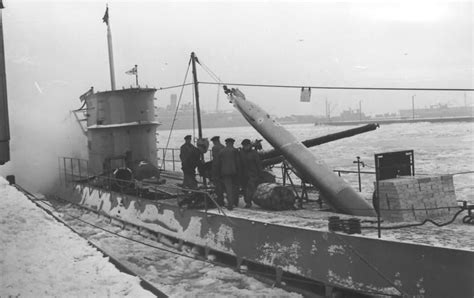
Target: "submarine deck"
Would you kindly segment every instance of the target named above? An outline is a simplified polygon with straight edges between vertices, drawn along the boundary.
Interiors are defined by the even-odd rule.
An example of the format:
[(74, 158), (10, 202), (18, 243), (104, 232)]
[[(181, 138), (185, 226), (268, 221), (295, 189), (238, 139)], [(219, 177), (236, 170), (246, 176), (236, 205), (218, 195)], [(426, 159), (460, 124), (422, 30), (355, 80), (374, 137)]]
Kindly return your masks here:
[[(255, 205), (250, 208), (237, 207), (231, 211), (223, 208), (223, 212), (217, 209), (208, 209), (207, 214), (223, 215), (223, 213), (231, 219), (236, 218), (268, 224), (292, 227), (302, 229), (328, 232), (328, 218), (331, 216), (337, 216), (342, 219), (357, 218), (361, 219), (362, 230), (362, 234), (352, 234), (353, 237), (378, 238), (376, 218), (347, 215), (331, 212), (320, 208), (319, 203), (311, 201), (304, 204), (304, 209), (279, 211), (265, 210)], [(462, 250), (474, 252), (474, 225), (463, 224), (461, 219), (464, 214), (463, 212), (453, 223), (442, 227), (438, 227), (430, 223), (420, 226), (389, 230), (382, 230), (382, 236), (380, 240), (400, 242)], [(395, 226), (418, 223), (419, 222), (390, 223), (383, 222), (381, 227), (388, 226)], [(177, 198), (171, 199), (159, 200), (163, 203), (177, 206)], [(453, 216), (437, 219), (436, 222), (445, 222), (450, 220)]]
[[(342, 219), (357, 218), (361, 220), (362, 231), (361, 234), (353, 234), (351, 236), (378, 239), (377, 221), (377, 217), (367, 217), (348, 215), (332, 212), (325, 209), (321, 209), (320, 204), (311, 199), (310, 201), (303, 204), (304, 209), (277, 211), (263, 209), (255, 205), (248, 209), (239, 207), (235, 208), (231, 211), (227, 209), (223, 209), (223, 213), (230, 218), (238, 218), (250, 221), (261, 222), (266, 224), (286, 226), (295, 228), (319, 231), (328, 231), (328, 218), (331, 216), (337, 216)], [(467, 214), (463, 211), (453, 223), (440, 227), (436, 226), (431, 223), (413, 227), (406, 227), (398, 229), (381, 230), (381, 240), (400, 242), (469, 251), (474, 252), (474, 225), (466, 224), (462, 223), (462, 217)], [(183, 193), (175, 187), (178, 182), (182, 182), (181, 173), (171, 172), (166, 171), (167, 184), (152, 188), (156, 189), (167, 189), (176, 194)], [(420, 222), (382, 222), (381, 227), (385, 227), (400, 226), (412, 224), (417, 224)], [(454, 215), (449, 215), (433, 220), (438, 223), (444, 223), (450, 221)], [(161, 200), (160, 201), (167, 204), (177, 205), (177, 198)], [(223, 214), (219, 209), (209, 209), (206, 213), (213, 214)]]

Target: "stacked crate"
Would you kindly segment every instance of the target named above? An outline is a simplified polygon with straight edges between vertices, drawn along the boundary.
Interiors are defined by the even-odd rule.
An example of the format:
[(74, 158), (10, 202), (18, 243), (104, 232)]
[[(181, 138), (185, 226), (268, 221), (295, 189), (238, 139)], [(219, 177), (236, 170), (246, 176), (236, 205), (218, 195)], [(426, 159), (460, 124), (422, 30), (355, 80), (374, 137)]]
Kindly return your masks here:
[(439, 176), (408, 176), (379, 181), (379, 196), (381, 216), (384, 220), (400, 222), (415, 221), (421, 221), (427, 218), (436, 218), (448, 215), (457, 211), (457, 205), (452, 175), (441, 175)]

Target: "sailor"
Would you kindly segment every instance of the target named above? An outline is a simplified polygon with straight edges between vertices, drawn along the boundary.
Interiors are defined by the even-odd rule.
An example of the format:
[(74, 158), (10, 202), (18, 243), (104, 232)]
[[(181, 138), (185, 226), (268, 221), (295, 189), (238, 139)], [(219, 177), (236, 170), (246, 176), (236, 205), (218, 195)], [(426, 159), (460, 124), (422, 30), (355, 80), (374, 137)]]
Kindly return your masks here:
[(191, 135), (186, 135), (184, 138), (185, 142), (180, 148), (180, 158), (182, 166), (182, 170), (184, 175), (183, 183), (183, 187), (190, 188), (194, 189), (197, 188), (197, 182), (195, 176), (196, 175), (195, 170), (198, 165), (200, 161), (200, 152), (198, 148), (194, 146), (191, 142)]
[(217, 163), (217, 168), (219, 176), (224, 186), (224, 189), (227, 196), (227, 208), (231, 211), (236, 204), (238, 196), (238, 187), (239, 183), (238, 179), (240, 167), (239, 156), (238, 150), (234, 148), (234, 144), (235, 140), (232, 138), (227, 138), (225, 141), (226, 145), (220, 152), (218, 156)]
[(215, 136), (210, 139), (213, 143), (212, 152), (212, 157), (213, 163), (212, 161), (211, 179), (215, 186), (215, 190), (217, 198), (217, 203), (221, 206), (225, 205), (224, 204), (224, 199), (223, 195), (224, 191), (224, 186), (222, 180), (220, 179), (219, 172), (217, 164), (218, 164), (217, 160), (218, 160), (220, 152), (224, 149), (224, 145), (220, 143), (220, 138), (219, 136)]
[(242, 164), (242, 171), (241, 180), (244, 196), (244, 200), (246, 204), (244, 208), (250, 208), (252, 204), (252, 198), (257, 188), (259, 180), (261, 176), (262, 172), (262, 164), (259, 156), (256, 150), (253, 149), (250, 139), (245, 139), (241, 142), (242, 148), (240, 151), (240, 156)]

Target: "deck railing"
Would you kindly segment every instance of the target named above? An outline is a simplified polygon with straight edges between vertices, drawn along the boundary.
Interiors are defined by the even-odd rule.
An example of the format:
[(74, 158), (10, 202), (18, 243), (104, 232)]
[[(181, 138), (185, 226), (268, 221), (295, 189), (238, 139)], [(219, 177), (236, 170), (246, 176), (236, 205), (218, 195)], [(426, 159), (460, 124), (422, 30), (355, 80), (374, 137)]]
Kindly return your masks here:
[[(163, 148), (159, 147), (157, 151), (159, 163), (159, 167), (164, 170), (177, 171), (181, 171), (181, 162), (179, 157), (180, 149), (176, 148)], [(362, 175), (375, 175), (375, 171), (361, 171), (359, 166), (358, 170), (354, 170), (338, 169), (332, 170), (337, 173), (341, 178), (342, 174), (357, 174), (357, 179), (359, 187), (359, 192), (362, 192)], [(283, 173), (285, 169), (281, 163), (272, 167), (273, 171), (272, 171), (275, 175), (278, 183), (287, 184), (288, 180)], [(205, 160), (208, 161), (212, 160), (211, 153), (209, 150), (205, 155)], [(300, 184), (301, 181), (295, 176), (291, 177)], [(360, 159), (357, 159), (354, 163), (360, 162)]]
[[(159, 166), (162, 170), (177, 171), (181, 171), (181, 163), (179, 155), (180, 155), (180, 148), (163, 148), (159, 147), (157, 150), (157, 154)], [(204, 156), (205, 161), (211, 161), (212, 157), (210, 149)]]

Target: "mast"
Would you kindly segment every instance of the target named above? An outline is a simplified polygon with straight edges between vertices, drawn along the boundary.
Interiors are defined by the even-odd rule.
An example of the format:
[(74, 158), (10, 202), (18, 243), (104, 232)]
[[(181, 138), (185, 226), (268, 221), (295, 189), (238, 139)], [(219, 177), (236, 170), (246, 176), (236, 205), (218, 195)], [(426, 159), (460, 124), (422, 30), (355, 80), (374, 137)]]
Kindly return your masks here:
[(4, 8), (2, 0), (0, 0), (0, 165), (2, 165), (10, 160), (10, 154), (9, 145), (10, 137), (9, 128), (8, 105), (7, 99), (5, 61), (4, 45), (3, 36), (3, 30), (2, 9)]
[[(196, 101), (196, 111), (198, 123), (198, 141), (202, 139), (202, 131), (201, 116), (200, 112), (199, 95), (198, 82), (197, 77), (196, 62), (200, 63), (199, 62), (198, 58), (196, 57), (194, 52), (191, 53), (192, 67), (193, 77), (195, 93)], [(200, 152), (200, 160), (204, 162), (204, 153)], [(207, 182), (205, 177), (203, 177), (203, 182), (204, 186), (207, 186)]]
[(136, 80), (136, 84), (137, 88), (139, 88), (138, 79), (138, 65), (135, 65), (136, 73), (135, 74)]
[(111, 86), (111, 90), (116, 90), (115, 78), (114, 63), (113, 55), (112, 38), (111, 32), (110, 25), (108, 10), (108, 4), (106, 7), (106, 11), (103, 18), (103, 22), (105, 22), (107, 26), (107, 34), (108, 48), (109, 62), (110, 74)]
[(197, 78), (196, 61), (199, 63), (199, 61), (194, 52), (191, 53), (192, 69), (194, 85), (196, 100), (196, 109), (198, 125), (198, 135), (199, 139), (202, 139), (202, 131), (201, 116), (200, 112), (199, 95), (198, 82)]

